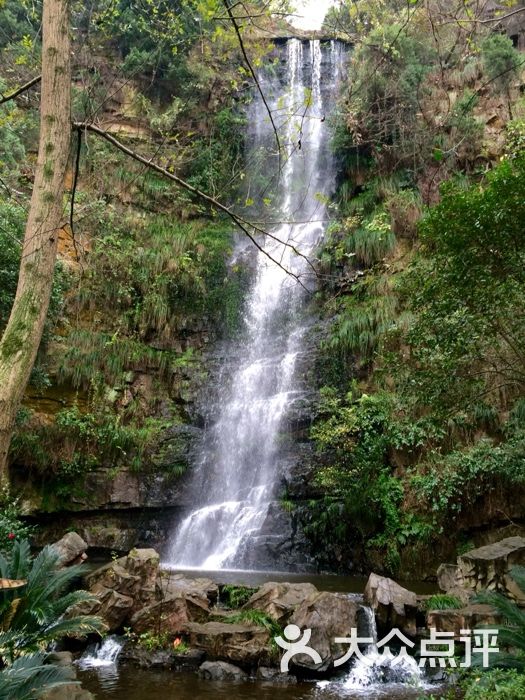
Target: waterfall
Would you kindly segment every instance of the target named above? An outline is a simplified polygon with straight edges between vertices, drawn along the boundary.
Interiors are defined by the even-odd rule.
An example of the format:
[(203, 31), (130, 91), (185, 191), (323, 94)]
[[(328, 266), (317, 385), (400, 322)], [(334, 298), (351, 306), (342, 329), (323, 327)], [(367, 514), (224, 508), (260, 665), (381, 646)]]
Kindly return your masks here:
[(91, 668), (112, 667), (116, 666), (117, 659), (122, 649), (123, 644), (117, 636), (109, 636), (101, 643), (88, 648), (85, 653), (78, 661), (79, 667), (84, 670)]
[(392, 662), (395, 657), (389, 650), (379, 651), (376, 621), (374, 611), (369, 606), (362, 606), (361, 610), (363, 623), (361, 632), (364, 638), (373, 639), (372, 643), (363, 652), (364, 659), (358, 657), (344, 683), (345, 689), (360, 689), (387, 683), (410, 683), (415, 685), (422, 680), (422, 672), (416, 660), (409, 656), (404, 656), (400, 662), (393, 665)]
[(322, 44), (317, 39), (308, 42), (292, 39), (286, 43), (284, 70), (263, 73), (259, 79), (271, 107), (281, 143), (279, 177), (273, 177), (277, 160), (273, 128), (261, 98), (254, 98), (248, 113), (247, 178), (251, 176), (250, 165), (258, 161), (266, 166), (262, 173), (266, 190), (272, 193), (271, 206), (263, 215), (272, 219), (271, 236), (261, 240), (262, 249), (257, 256), (255, 278), (246, 302), (242, 340), (227, 353), (235, 358), (233, 372), (229, 366), (223, 374), (215, 421), (206, 431), (191, 486), (194, 509), (176, 526), (166, 563), (179, 567), (209, 569), (258, 567), (254, 545), (268, 516), (271, 505), (278, 496), (280, 434), (286, 414), (303, 393), (295, 371), (304, 350), (303, 341), (309, 323), (302, 316), (306, 295), (305, 288), (314, 289), (312, 270), (304, 256), (310, 255), (323, 234), (327, 219), (326, 201), (333, 192), (335, 176), (327, 117), (335, 102), (335, 92), (343, 53), (338, 42)]

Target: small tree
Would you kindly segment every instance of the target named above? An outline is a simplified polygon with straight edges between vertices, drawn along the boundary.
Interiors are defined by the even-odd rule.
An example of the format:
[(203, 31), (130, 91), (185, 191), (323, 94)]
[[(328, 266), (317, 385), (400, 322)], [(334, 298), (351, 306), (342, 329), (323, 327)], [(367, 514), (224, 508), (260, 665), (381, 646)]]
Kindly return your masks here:
[(482, 45), (482, 56), (485, 69), (496, 90), (506, 96), (509, 115), (511, 119), (513, 118), (511, 105), (511, 89), (512, 83), (516, 76), (521, 62), (519, 54), (508, 37), (498, 34), (494, 34), (486, 39)]

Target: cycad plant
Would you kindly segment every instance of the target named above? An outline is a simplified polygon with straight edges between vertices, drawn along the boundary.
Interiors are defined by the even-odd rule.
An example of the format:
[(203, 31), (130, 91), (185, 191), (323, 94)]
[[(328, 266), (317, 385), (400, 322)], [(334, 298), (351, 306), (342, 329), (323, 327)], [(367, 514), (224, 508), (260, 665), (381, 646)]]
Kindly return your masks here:
[[(497, 653), (492, 660), (492, 665), (501, 667), (514, 668), (525, 673), (525, 611), (509, 598), (500, 593), (491, 591), (485, 591), (476, 596), (476, 601), (488, 604), (495, 608), (500, 615), (503, 621), (499, 627), (498, 636), (498, 646), (508, 651)], [(516, 566), (511, 569), (510, 573), (512, 578), (521, 590), (525, 593), (525, 566)]]
[(45, 547), (33, 560), (28, 541), (16, 542), (9, 556), (0, 555), (0, 579), (17, 582), (16, 586), (0, 587), (0, 699), (29, 700), (39, 696), (44, 689), (68, 680), (66, 675), (58, 668), (45, 665), (45, 649), (49, 643), (66, 636), (84, 636), (90, 633), (100, 633), (104, 631), (104, 625), (100, 618), (89, 616), (68, 616), (68, 610), (79, 603), (92, 600), (93, 596), (83, 590), (70, 591), (72, 584), (81, 575), (82, 567), (58, 568), (58, 555), (51, 546)]

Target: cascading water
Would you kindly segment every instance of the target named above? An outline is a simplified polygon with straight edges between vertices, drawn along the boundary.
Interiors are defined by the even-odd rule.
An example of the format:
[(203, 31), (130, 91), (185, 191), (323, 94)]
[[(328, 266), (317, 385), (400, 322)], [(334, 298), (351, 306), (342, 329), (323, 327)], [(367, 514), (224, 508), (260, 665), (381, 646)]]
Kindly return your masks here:
[(109, 636), (101, 643), (93, 647), (89, 647), (84, 655), (78, 660), (78, 664), (81, 669), (116, 667), (116, 663), (123, 646), (122, 641), (117, 637), (113, 636)]
[(393, 684), (408, 683), (414, 685), (420, 683), (422, 676), (421, 670), (416, 660), (408, 655), (404, 656), (397, 662), (393, 663), (395, 655), (386, 649), (380, 652), (378, 648), (377, 626), (373, 609), (363, 605), (362, 610), (365, 621), (363, 633), (364, 638), (374, 640), (363, 653), (363, 658), (357, 659), (344, 683), (345, 690), (356, 690), (384, 684)]
[[(284, 76), (261, 75), (261, 81), (271, 107), (281, 140), (281, 172), (275, 190), (273, 217), (283, 221), (270, 229), (272, 236), (262, 241), (263, 250), (258, 253), (255, 279), (246, 303), (244, 339), (232, 353), (239, 357), (234, 371), (225, 371), (222, 383), (218, 419), (206, 432), (191, 488), (194, 510), (177, 526), (167, 559), (170, 564), (180, 567), (209, 569), (254, 567), (253, 544), (265, 521), (279, 481), (279, 461), (280, 433), (284, 417), (302, 393), (295, 371), (307, 325), (301, 317), (306, 287), (311, 286), (312, 271), (306, 259), (322, 236), (325, 226), (327, 198), (333, 193), (335, 169), (332, 160), (326, 117), (335, 101), (335, 90), (342, 60), (341, 46), (336, 42), (324, 45), (317, 41), (303, 42), (292, 38), (287, 42)], [(266, 152), (266, 167), (276, 160), (272, 126), (260, 98), (253, 101), (249, 114), (248, 163)]]

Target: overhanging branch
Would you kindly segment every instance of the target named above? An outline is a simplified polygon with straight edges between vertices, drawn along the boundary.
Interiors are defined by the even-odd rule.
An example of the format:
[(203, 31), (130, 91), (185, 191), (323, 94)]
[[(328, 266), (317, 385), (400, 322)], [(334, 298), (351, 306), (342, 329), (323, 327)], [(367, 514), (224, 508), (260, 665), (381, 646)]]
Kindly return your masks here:
[(0, 105), (14, 99), (41, 81), (41, 76), (39, 75), (29, 81), (14, 91), (6, 95), (0, 97)]
[(301, 253), (291, 244), (267, 232), (260, 229), (236, 214), (228, 207), (151, 160), (141, 155), (127, 146), (103, 129), (93, 124), (84, 122), (73, 122), (73, 129), (80, 131), (89, 131), (106, 140), (116, 148), (136, 161), (141, 163), (151, 169), (174, 182), (179, 186), (205, 202), (213, 208), (227, 215), (243, 232), (261, 253), (266, 256), (269, 260), (283, 270), (288, 275), (295, 279), (305, 290), (309, 291), (302, 282), (298, 275), (289, 270), (271, 255), (255, 238), (255, 233), (260, 233), (291, 249), (294, 253), (306, 260), (309, 266), (315, 271), (314, 267), (305, 255)]

